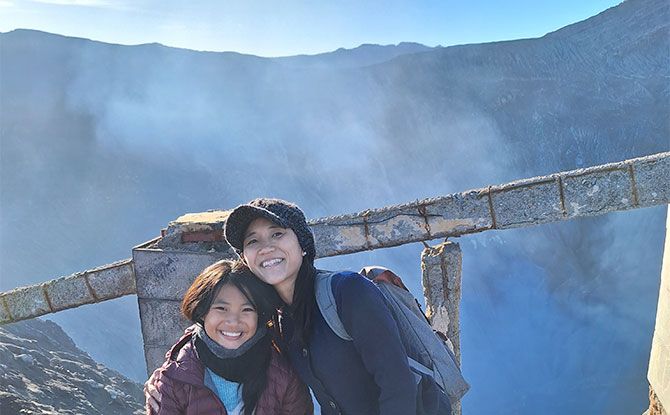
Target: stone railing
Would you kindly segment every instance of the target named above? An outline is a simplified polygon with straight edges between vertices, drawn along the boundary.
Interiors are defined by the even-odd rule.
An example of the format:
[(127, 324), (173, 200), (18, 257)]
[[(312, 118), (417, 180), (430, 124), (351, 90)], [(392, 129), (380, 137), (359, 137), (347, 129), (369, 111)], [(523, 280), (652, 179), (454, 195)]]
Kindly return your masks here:
[(135, 275), (132, 259), (127, 259), (118, 262), (35, 285), (16, 289), (5, 293), (0, 293), (0, 323), (7, 323), (31, 318), (79, 306), (108, 300), (136, 293)]

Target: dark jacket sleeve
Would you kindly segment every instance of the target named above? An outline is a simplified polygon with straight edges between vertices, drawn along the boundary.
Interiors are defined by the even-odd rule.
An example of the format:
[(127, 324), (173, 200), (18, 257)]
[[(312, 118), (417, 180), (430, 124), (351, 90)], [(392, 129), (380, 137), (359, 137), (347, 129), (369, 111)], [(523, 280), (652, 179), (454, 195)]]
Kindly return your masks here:
[(334, 290), (339, 314), (346, 330), (353, 339), (354, 346), (359, 353), (366, 368), (374, 377), (375, 382), (380, 389), (379, 406), (381, 415), (403, 415), (416, 413), (416, 383), (407, 361), (407, 356), (396, 325), (380, 291), (369, 280), (357, 274), (351, 273), (335, 280)]

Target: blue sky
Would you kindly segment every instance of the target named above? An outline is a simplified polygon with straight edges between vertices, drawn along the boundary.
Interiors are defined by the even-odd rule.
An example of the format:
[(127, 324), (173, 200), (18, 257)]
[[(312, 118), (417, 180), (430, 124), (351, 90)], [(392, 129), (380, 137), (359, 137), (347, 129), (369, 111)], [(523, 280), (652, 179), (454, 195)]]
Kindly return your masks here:
[(326, 52), (342, 47), (351, 48), (364, 43), (395, 44), (404, 41), (418, 42), (430, 46), (463, 44), (536, 37), (592, 16), (620, 2), (615, 0), (572, 0), (550, 1), (517, 0), (499, 1), (475, 0), (410, 1), (381, 0), (361, 1), (268, 1), (248, 0), (244, 1), (106, 0), (0, 0), (0, 33), (19, 28), (26, 28), (120, 44), (160, 43), (170, 46), (209, 51), (234, 51), (264, 56), (280, 56)]

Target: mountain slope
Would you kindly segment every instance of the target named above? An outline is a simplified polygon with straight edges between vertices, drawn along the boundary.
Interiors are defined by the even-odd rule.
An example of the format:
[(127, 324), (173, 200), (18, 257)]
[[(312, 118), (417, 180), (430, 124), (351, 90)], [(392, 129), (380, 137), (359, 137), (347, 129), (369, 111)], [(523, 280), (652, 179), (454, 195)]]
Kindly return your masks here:
[(57, 324), (47, 320), (35, 319), (0, 327), (0, 366), (2, 373), (0, 380), (0, 413), (7, 414), (143, 414), (143, 398), (141, 386), (127, 379), (118, 373), (95, 362), (84, 352), (79, 349)]

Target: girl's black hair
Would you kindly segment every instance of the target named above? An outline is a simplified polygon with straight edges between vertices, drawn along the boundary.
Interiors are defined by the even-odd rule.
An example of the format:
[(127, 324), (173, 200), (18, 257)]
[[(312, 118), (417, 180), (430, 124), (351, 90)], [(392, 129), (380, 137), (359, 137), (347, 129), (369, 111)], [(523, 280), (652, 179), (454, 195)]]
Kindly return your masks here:
[[(229, 284), (237, 287), (254, 307), (258, 315), (258, 327), (274, 320), (276, 311), (281, 302), (274, 288), (257, 278), (241, 261), (221, 260), (204, 269), (196, 279), (186, 293), (181, 304), (182, 314), (192, 322), (203, 324), (205, 316), (209, 310), (213, 301), (223, 286)], [(242, 384), (242, 398), (246, 414), (251, 414), (267, 384), (267, 370), (270, 365), (273, 330), (268, 330), (264, 338), (259, 341), (268, 345), (267, 353), (261, 355), (263, 361), (256, 373), (249, 375)]]

